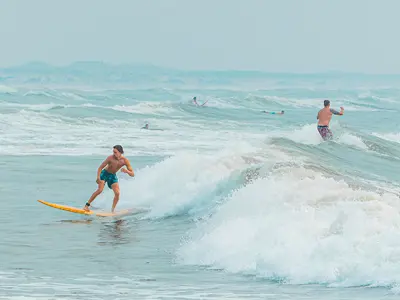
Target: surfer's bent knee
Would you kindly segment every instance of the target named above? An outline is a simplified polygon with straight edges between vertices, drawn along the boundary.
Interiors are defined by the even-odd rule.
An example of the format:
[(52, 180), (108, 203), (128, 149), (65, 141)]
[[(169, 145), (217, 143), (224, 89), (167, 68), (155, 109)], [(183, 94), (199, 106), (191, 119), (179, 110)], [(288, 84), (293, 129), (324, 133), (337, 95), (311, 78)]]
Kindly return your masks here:
[(102, 192), (104, 188), (104, 183), (101, 187), (100, 184), (96, 191), (98, 194), (102, 193)]

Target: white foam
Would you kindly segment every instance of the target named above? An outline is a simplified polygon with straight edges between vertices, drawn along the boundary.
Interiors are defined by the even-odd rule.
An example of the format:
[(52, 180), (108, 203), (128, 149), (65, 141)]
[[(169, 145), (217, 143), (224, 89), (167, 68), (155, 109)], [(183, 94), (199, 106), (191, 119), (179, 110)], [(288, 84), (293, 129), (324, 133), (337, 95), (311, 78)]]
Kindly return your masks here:
[[(248, 156), (253, 157), (257, 160), (258, 149), (251, 146), (246, 143), (236, 143), (236, 145), (231, 145), (221, 152), (207, 155), (202, 153), (182, 153), (149, 167), (144, 168), (136, 171), (136, 177), (121, 176), (120, 184), (124, 194), (121, 198), (121, 205), (127, 207), (132, 206), (147, 207), (151, 208), (151, 212), (147, 217), (161, 217), (185, 213), (213, 205), (212, 198), (219, 184), (225, 180), (235, 172), (240, 172), (251, 165), (252, 161), (247, 158)], [(105, 195), (101, 204), (108, 202), (104, 200), (110, 196)]]
[[(0, 143), (5, 146), (0, 147), (0, 154), (10, 154), (25, 155), (36, 154), (59, 155), (92, 155), (96, 154), (103, 155), (108, 154), (112, 144), (123, 144), (129, 155), (145, 155), (149, 154), (162, 155), (170, 155), (188, 151), (201, 151), (207, 153), (218, 151), (226, 147), (230, 143), (234, 144), (238, 141), (245, 140), (249, 142), (261, 143), (265, 137), (264, 132), (253, 133), (255, 132), (237, 131), (236, 127), (230, 127), (229, 122), (217, 121), (215, 125), (221, 124), (216, 131), (214, 126), (204, 127), (200, 121), (174, 119), (172, 120), (147, 118), (150, 123), (150, 128), (159, 130), (142, 130), (143, 120), (138, 119), (112, 120), (97, 118), (77, 118), (51, 115), (45, 112), (54, 106), (54, 103), (36, 105), (24, 104), (21, 110), (15, 113), (3, 114), (0, 121), (3, 125), (0, 129)], [(94, 106), (89, 103), (82, 106)]]
[(41, 90), (31, 90), (23, 94), (24, 97), (31, 96), (45, 96), (51, 98), (58, 98), (49, 93), (45, 91)]
[(24, 93), (23, 95), (24, 97), (33, 96), (44, 96), (50, 98), (54, 98), (58, 100), (79, 101), (88, 101), (85, 98), (77, 94), (70, 92), (60, 92), (56, 90), (52, 89), (48, 89), (44, 90), (30, 90)]
[(362, 150), (368, 150), (368, 149), (367, 145), (363, 142), (361, 138), (346, 132), (345, 131), (338, 139), (338, 140), (340, 143), (356, 147), (361, 149)]
[(372, 135), (373, 135), (386, 140), (398, 143), (400, 143), (400, 133), (372, 133)]
[(301, 168), (291, 168), (285, 171), (280, 170), (256, 181), (236, 191), (226, 203), (222, 205), (212, 218), (193, 232), (190, 241), (179, 249), (178, 256), (184, 264), (208, 265), (218, 268), (222, 268), (230, 272), (284, 279), (287, 283), (302, 284), (316, 282), (338, 286), (377, 285), (387, 285), (400, 282), (400, 276), (397, 270), (400, 266), (400, 202), (397, 196), (352, 189), (343, 181), (336, 181), (315, 172)]
[(169, 114), (173, 111), (168, 102), (159, 103), (155, 102), (140, 102), (140, 103), (133, 105), (116, 105), (111, 107), (113, 110), (133, 113), (140, 114), (147, 114), (160, 115)]
[(7, 94), (16, 93), (19, 91), (15, 88), (3, 85), (0, 85), (0, 94), (7, 93)]
[(62, 92), (60, 95), (70, 100), (86, 101), (88, 100), (83, 97), (77, 94), (70, 92)]
[(294, 141), (294, 142), (306, 144), (311, 145), (317, 145), (324, 141), (323, 140), (319, 133), (318, 133), (316, 124), (307, 124), (297, 129), (296, 129), (286, 132), (279, 134), (281, 135)]
[[(363, 99), (370, 100), (367, 98), (370, 98), (376, 101), (383, 102), (391, 103), (395, 103), (398, 102), (394, 99), (389, 97), (382, 97), (374, 95), (373, 95), (371, 91), (366, 91), (366, 92), (358, 94), (358, 99)], [(367, 104), (368, 104), (368, 102), (362, 102), (360, 103)]]
[[(289, 139), (297, 143), (309, 145), (316, 145), (320, 144), (324, 141), (319, 133), (317, 129), (317, 124), (307, 124), (297, 129), (287, 131), (283, 131), (275, 132), (269, 135), (271, 137), (284, 137)], [(332, 121), (330, 128), (334, 134), (334, 141), (343, 144), (351, 146), (356, 147), (362, 150), (368, 150), (367, 146), (360, 137), (354, 135), (348, 132), (340, 132), (342, 129), (337, 121)], [(340, 133), (336, 133), (337, 130)]]
[[(321, 109), (323, 106), (323, 99), (318, 98), (290, 98), (274, 96), (264, 96), (263, 98), (269, 102), (273, 102), (279, 105), (294, 107), (301, 108), (310, 108)], [(360, 101), (362, 100), (349, 98), (348, 99), (332, 100), (332, 108), (338, 108), (342, 106), (344, 107), (346, 111), (380, 111), (384, 109), (368, 107), (371, 103)], [(363, 104), (367, 106), (357, 105)]]
[[(229, 182), (235, 182), (243, 171), (256, 164), (258, 169), (262, 163), (267, 169), (277, 161), (282, 162), (292, 159), (284, 153), (273, 148), (266, 150), (255, 147), (245, 142), (240, 143), (236, 142), (219, 151), (212, 154), (206, 154), (198, 152), (187, 152), (178, 154), (153, 165), (140, 169), (136, 168), (134, 162), (132, 162), (136, 177), (132, 178), (125, 174), (120, 174), (119, 179), (122, 192), (119, 204), (120, 208), (136, 207), (147, 208), (150, 212), (145, 214), (144, 218), (158, 218), (186, 214), (196, 217), (203, 212), (212, 209), (220, 200), (219, 194), (223, 186)], [(105, 190), (96, 200), (96, 207), (109, 208), (110, 204), (109, 199), (114, 198), (111, 190)], [(249, 176), (258, 176), (249, 172)], [(252, 180), (247, 175), (245, 180)], [(301, 158), (296, 158), (298, 162)]]
[(52, 102), (48, 103), (34, 104), (29, 104), (25, 103), (23, 104), (19, 103), (15, 103), (5, 102), (6, 103), (2, 103), (2, 106), (12, 107), (24, 109), (28, 110), (41, 111), (47, 111), (56, 108), (72, 108), (93, 107), (99, 107), (106, 108), (108, 107), (97, 106), (90, 103), (86, 103), (77, 105), (63, 104), (59, 104)]
[(214, 107), (222, 109), (239, 109), (244, 107), (238, 104), (238, 99), (234, 98), (226, 98), (222, 99), (217, 97), (212, 97), (208, 96), (210, 97), (205, 97), (197, 100), (198, 104), (201, 105), (207, 101), (207, 103), (203, 106), (210, 107)]
[(345, 107), (345, 111), (370, 111), (368, 112), (382, 111), (386, 109), (382, 109), (366, 107), (354, 105), (346, 105)]

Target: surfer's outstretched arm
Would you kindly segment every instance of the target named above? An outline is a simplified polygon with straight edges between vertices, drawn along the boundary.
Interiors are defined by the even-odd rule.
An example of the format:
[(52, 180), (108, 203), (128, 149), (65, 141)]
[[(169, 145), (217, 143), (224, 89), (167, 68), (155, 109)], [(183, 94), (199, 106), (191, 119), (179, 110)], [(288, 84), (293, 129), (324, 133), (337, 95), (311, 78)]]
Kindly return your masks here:
[(334, 109), (330, 109), (331, 113), (335, 115), (343, 115), (344, 113), (344, 108), (342, 107), (339, 108), (341, 109), (339, 113), (338, 111)]

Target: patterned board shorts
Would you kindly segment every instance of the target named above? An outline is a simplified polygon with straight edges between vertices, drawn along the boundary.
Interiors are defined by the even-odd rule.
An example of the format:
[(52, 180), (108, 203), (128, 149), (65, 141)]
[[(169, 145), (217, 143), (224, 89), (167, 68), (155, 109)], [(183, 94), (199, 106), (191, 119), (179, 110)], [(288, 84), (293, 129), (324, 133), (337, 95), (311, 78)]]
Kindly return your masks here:
[(321, 136), (324, 140), (332, 139), (333, 135), (328, 126), (322, 126), (319, 125), (318, 124), (317, 129)]

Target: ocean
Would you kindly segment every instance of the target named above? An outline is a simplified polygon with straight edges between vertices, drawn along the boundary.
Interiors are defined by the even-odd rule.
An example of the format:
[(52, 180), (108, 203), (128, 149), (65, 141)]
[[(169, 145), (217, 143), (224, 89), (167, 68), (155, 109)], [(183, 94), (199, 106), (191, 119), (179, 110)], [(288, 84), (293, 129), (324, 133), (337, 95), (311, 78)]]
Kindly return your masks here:
[[(268, 73), (252, 71), (184, 71), (144, 65), (111, 65), (93, 62), (81, 62), (66, 66), (54, 66), (38, 63), (0, 69), (0, 189), (2, 197), (0, 225), (0, 299), (355, 299), (398, 299), (400, 291), (400, 128), (399, 123), (400, 75), (380, 75), (337, 73), (303, 74)], [(118, 172), (121, 194), (117, 209), (137, 207), (147, 209), (139, 214), (113, 218), (95, 218), (54, 209), (39, 203), (38, 199), (81, 208), (96, 189), (96, 170), (117, 143), (122, 145), (135, 171), (135, 178)], [(322, 108), (324, 99), (330, 99), (332, 108), (345, 107), (344, 116), (332, 116), (333, 141), (323, 141), (316, 130), (318, 110)], [(106, 186), (103, 193), (92, 203), (97, 209), (110, 210), (114, 193)], [(263, 113), (264, 109), (271, 112), (285, 111), (283, 115)], [(194, 95), (200, 104), (207, 102), (201, 107), (192, 104)], [(150, 129), (141, 129), (147, 122)]]

